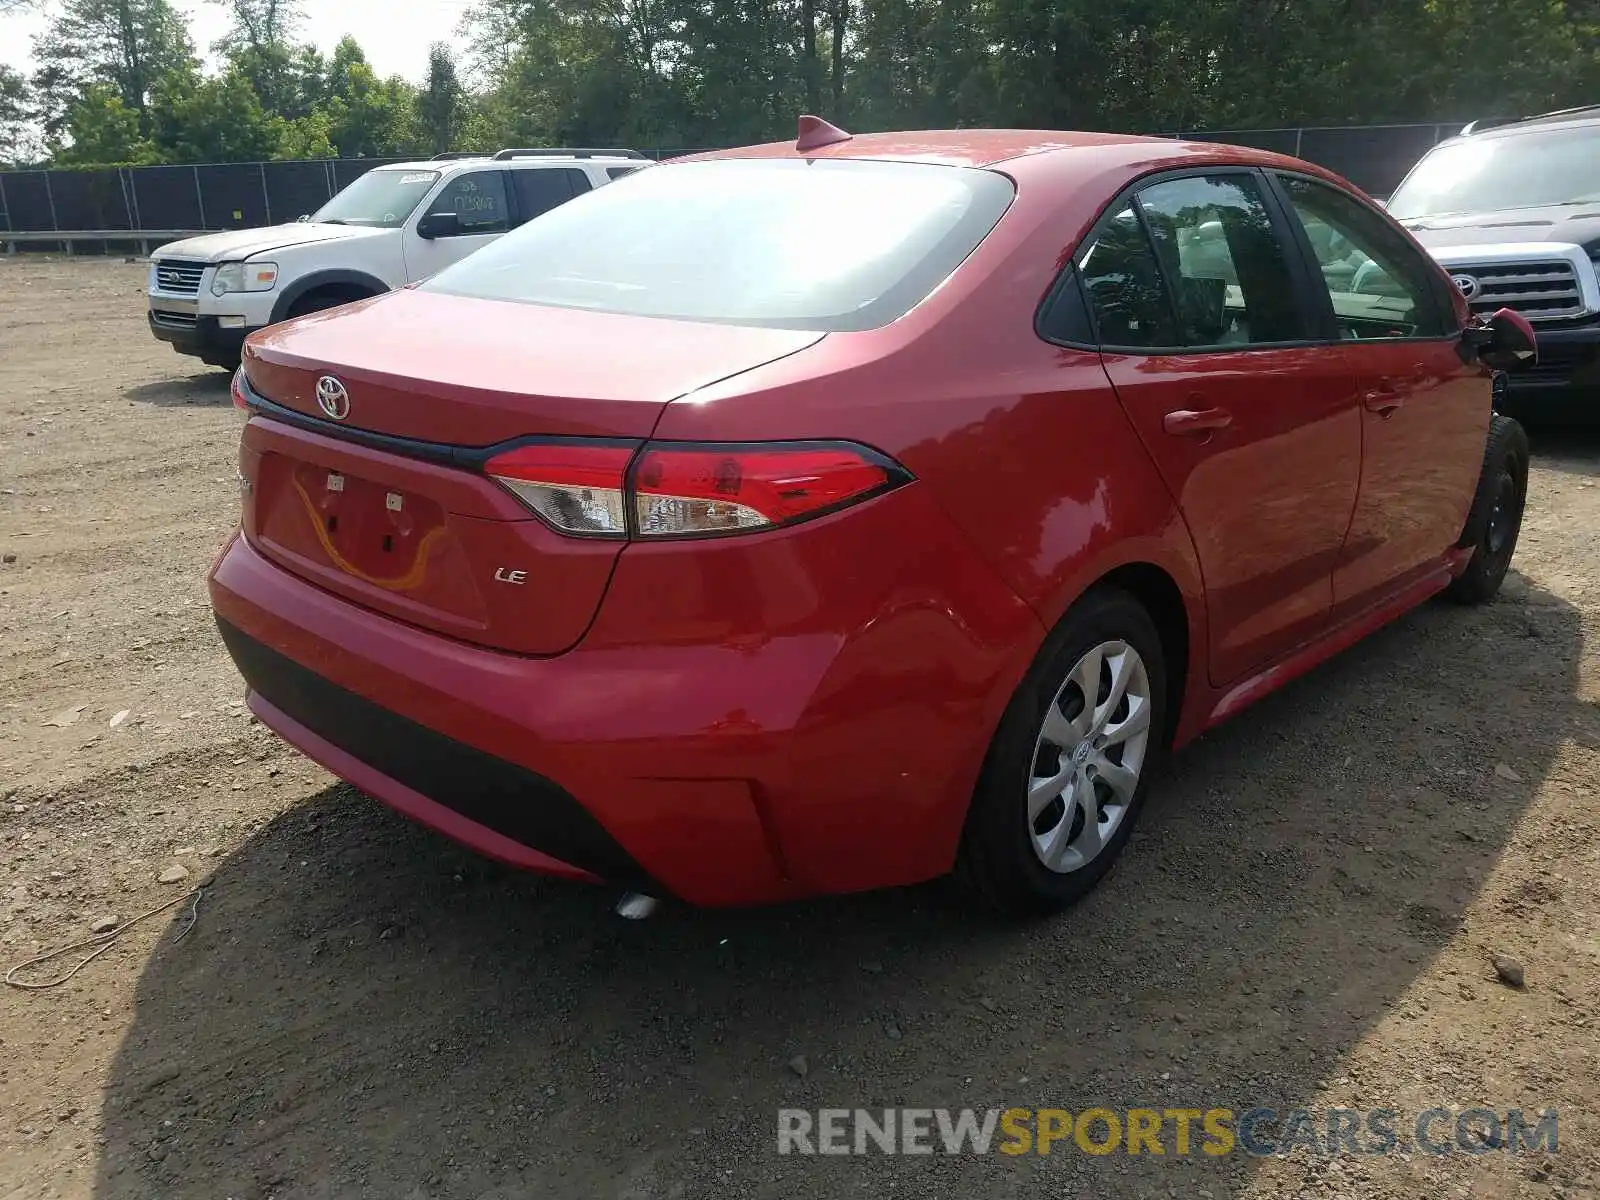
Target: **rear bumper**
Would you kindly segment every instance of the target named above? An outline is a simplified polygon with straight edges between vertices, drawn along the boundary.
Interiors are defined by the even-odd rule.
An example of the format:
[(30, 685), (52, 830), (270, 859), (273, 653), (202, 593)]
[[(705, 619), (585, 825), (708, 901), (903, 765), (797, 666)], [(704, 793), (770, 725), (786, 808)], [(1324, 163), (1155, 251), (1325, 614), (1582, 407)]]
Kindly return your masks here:
[(246, 337), (256, 329), (247, 327), (222, 328), (217, 317), (178, 313), (152, 309), (147, 314), (151, 332), (154, 337), (171, 345), (181, 354), (199, 358), (211, 365), (233, 366), (238, 363)]
[[(593, 626), (576, 650), (539, 659), (477, 647), (382, 616), (305, 582), (260, 555), (241, 535), (230, 542), (212, 571), (211, 600), (226, 643), (249, 686), (251, 709), (290, 743), (374, 797), (489, 856), (529, 869), (606, 880), (704, 905), (736, 905), (915, 882), (948, 870), (992, 729), (1044, 633), (1032, 613), (981, 563), (951, 542), (943, 517), (911, 486), (850, 513), (849, 534), (827, 529), (831, 519), (717, 548), (629, 547)], [(856, 535), (893, 550), (851, 556), (850, 610), (818, 613), (800, 563), (822, 546), (837, 553)], [(719, 603), (763, 632), (734, 629)]]
[(606, 878), (643, 887), (653, 886), (646, 874), (566, 791), (533, 772), (435, 732), (333, 684), (219, 619), (222, 639), (249, 686), (251, 708), (270, 728), (327, 768), (420, 822), (512, 865), (575, 878)]

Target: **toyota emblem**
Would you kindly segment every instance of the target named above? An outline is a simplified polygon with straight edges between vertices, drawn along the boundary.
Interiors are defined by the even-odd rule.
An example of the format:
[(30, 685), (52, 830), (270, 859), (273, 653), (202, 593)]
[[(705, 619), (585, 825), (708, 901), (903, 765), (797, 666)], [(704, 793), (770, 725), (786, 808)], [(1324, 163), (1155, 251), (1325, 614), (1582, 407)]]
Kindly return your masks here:
[(319, 406), (326, 415), (335, 421), (342, 421), (349, 415), (350, 401), (347, 389), (341, 381), (329, 374), (318, 379), (316, 386), (316, 393)]
[(1481, 289), (1481, 285), (1478, 279), (1470, 275), (1462, 274), (1451, 275), (1452, 282), (1465, 297), (1470, 300), (1476, 297)]

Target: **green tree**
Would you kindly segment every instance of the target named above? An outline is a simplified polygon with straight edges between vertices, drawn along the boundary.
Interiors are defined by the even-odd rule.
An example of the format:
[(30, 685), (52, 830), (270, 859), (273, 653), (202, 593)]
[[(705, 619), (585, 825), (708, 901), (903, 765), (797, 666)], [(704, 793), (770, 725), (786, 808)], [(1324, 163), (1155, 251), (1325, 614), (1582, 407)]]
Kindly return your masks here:
[(208, 0), (213, 5), (227, 10), (231, 18), (230, 29), (219, 43), (219, 49), (230, 49), (241, 46), (258, 47), (288, 43), (303, 17), (301, 0)]
[(731, 143), (766, 139), (787, 120), (791, 126), (799, 110), (821, 108), (807, 95), (818, 78), (807, 71), (808, 17), (815, 14), (796, 5), (776, 5), (748, 0), (710, 0), (686, 9), (684, 31), (684, 62), (672, 72), (671, 82), (683, 89), (686, 112), (681, 145)]
[(358, 67), (366, 68), (370, 75), (370, 66), (363, 50), (353, 37), (346, 35), (337, 44), (328, 61), (325, 76), (325, 87), (329, 95), (348, 95), (352, 87), (352, 71)]
[(886, 0), (477, 0), (466, 21), (480, 91), (475, 94), (447, 46), (433, 46), (424, 85), (378, 78), (355, 39), (343, 40), (326, 59), (296, 38), (303, 0), (211, 0), (231, 17), (216, 76), (201, 75), (173, 0), (54, 0), (31, 82), (0, 74), (0, 155), (16, 159), (31, 127), (67, 161), (342, 156), (373, 157), (497, 144), (617, 144), (677, 148), (792, 137), (796, 113), (810, 110), (855, 129), (998, 125), (1167, 132), (1392, 121), (1447, 121), (1591, 102), (1600, 91), (1600, 0)]
[(139, 115), (125, 104), (121, 95), (109, 84), (91, 84), (71, 107), (64, 126), (71, 143), (55, 156), (57, 162), (90, 165), (145, 164), (160, 161), (157, 149), (141, 134)]
[(470, 98), (458, 75), (454, 58), (447, 44), (437, 43), (430, 47), (427, 79), (417, 94), (415, 104), (418, 129), (425, 151), (432, 153), (444, 152), (458, 147), (463, 128), (469, 118)]
[(304, 117), (283, 123), (282, 133), (276, 153), (273, 157), (284, 159), (316, 159), (337, 157), (337, 152), (331, 140), (331, 126), (327, 113), (315, 112)]
[[(613, 142), (679, 145), (693, 122), (688, 111), (694, 37), (689, 30), (690, 7), (680, 0), (485, 0), (470, 19), (474, 45), (493, 84), (487, 110), (500, 120), (499, 139), (519, 143), (591, 144)], [(763, 64), (746, 58), (739, 64), (739, 73), (759, 73)], [(753, 10), (772, 0), (738, 0)]]
[(141, 136), (150, 133), (149, 107), (152, 89), (171, 72), (193, 67), (193, 50), (184, 20), (168, 0), (62, 0), (48, 28), (36, 38), (34, 50), (40, 67), (34, 82), (47, 135), (59, 135), (67, 121), (67, 113), (92, 84), (112, 87), (124, 108), (137, 114)]
[(293, 37), (303, 18), (300, 0), (209, 0), (213, 4), (226, 9), (232, 18), (228, 32), (213, 46), (228, 65), (239, 69), (253, 86), (265, 110), (292, 121), (309, 115), (323, 102), (324, 66), (321, 56), (313, 46), (296, 42)]
[(204, 78), (192, 73), (174, 73), (159, 87), (153, 106), (153, 140), (165, 159), (174, 162), (247, 162), (275, 158), (285, 137), (285, 121), (264, 111), (247, 77), (235, 67), (216, 77)]
[(489, 83), (483, 110), (512, 140), (609, 141), (702, 145), (789, 135), (796, 112), (809, 109), (859, 128), (989, 125), (1101, 128), (1156, 132), (1362, 122), (1450, 120), (1493, 111), (1529, 111), (1592, 99), (1600, 84), (1600, 0), (1099, 0), (481, 0), (468, 16), (478, 68)]
[(31, 126), (30, 93), (26, 77), (20, 71), (0, 63), (0, 166), (17, 165), (31, 156), (26, 152), (31, 142)]
[(407, 151), (415, 141), (415, 100), (413, 88), (398, 76), (381, 81), (372, 70), (358, 44), (348, 36), (339, 43), (331, 57), (327, 73), (325, 110), (330, 124), (330, 137), (340, 156), (353, 158), (389, 156)]

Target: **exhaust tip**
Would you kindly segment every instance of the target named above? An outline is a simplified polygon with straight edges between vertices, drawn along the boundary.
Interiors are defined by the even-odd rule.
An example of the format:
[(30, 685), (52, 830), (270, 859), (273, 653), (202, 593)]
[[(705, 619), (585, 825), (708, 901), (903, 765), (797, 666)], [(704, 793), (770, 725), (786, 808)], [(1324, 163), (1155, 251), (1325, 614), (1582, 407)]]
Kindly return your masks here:
[(651, 896), (635, 892), (628, 892), (620, 899), (615, 908), (615, 913), (627, 920), (643, 920), (652, 915), (659, 905), (659, 900)]

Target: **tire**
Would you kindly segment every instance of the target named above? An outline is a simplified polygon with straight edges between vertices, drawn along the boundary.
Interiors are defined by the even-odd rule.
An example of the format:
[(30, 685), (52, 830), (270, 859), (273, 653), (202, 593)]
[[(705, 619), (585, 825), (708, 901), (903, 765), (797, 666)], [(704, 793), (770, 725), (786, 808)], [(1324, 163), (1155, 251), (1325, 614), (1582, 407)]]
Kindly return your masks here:
[(316, 290), (294, 301), (285, 313), (283, 320), (288, 320), (333, 308), (368, 298), (371, 293), (356, 291), (349, 292)]
[(1525, 506), (1529, 455), (1527, 435), (1518, 421), (1497, 412), (1492, 417), (1479, 482), (1459, 547), (1473, 547), (1473, 554), (1463, 573), (1445, 591), (1446, 598), (1462, 604), (1481, 604), (1493, 598), (1499, 591), (1515, 551)]
[[(1126, 843), (1166, 749), (1167, 675), (1161, 641), (1149, 614), (1131, 595), (1112, 587), (1100, 587), (1081, 598), (1049, 636), (1001, 719), (974, 793), (957, 857), (956, 877), (969, 893), (988, 907), (1013, 915), (1052, 913), (1073, 904), (1099, 882)], [(1098, 684), (1095, 713), (1083, 716), (1085, 689), (1077, 681), (1092, 671)], [(1112, 678), (1126, 678), (1126, 692), (1116, 707), (1110, 707)], [(1097, 818), (1093, 837), (1087, 825), (1091, 803)], [(1099, 738), (1082, 737), (1100, 725)], [(1066, 784), (1049, 800), (1055, 783)]]
[(242, 361), (242, 351), (218, 354), (202, 358), (202, 361), (205, 365), (231, 373), (238, 369)]

